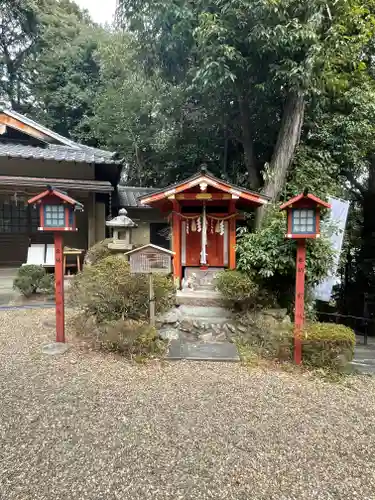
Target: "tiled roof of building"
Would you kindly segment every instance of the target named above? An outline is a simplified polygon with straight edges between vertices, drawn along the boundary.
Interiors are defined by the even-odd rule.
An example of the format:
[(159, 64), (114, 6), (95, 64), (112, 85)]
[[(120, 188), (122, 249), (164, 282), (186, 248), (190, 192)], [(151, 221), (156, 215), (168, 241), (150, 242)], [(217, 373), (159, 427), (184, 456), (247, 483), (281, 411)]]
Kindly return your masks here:
[(84, 191), (106, 193), (114, 191), (113, 187), (109, 181), (86, 180), (51, 178), (42, 178), (19, 176), (0, 176), (0, 185), (3, 186), (31, 187), (45, 188), (49, 185), (60, 190), (62, 189), (70, 191)]
[(114, 154), (112, 153), (78, 144), (79, 148), (74, 148), (70, 146), (49, 144), (44, 147), (37, 147), (15, 143), (7, 142), (4, 143), (0, 142), (0, 157), (17, 158), (43, 160), (65, 161), (70, 162), (104, 164), (117, 164), (121, 163), (118, 159), (114, 159)]
[(140, 205), (138, 202), (138, 198), (157, 191), (157, 188), (137, 187), (126, 186), (118, 185), (117, 189), (119, 206), (125, 207), (142, 208), (149, 208), (144, 205)]
[[(15, 111), (7, 107), (0, 103), (0, 124), (4, 127), (0, 133), (0, 156), (5, 157), (44, 160), (65, 161), (83, 163), (108, 164), (120, 165), (122, 162), (116, 153), (84, 145), (67, 138), (46, 127), (30, 118)], [(8, 128), (20, 132), (31, 138), (39, 140), (41, 144), (37, 146), (12, 139), (7, 141), (5, 134)]]

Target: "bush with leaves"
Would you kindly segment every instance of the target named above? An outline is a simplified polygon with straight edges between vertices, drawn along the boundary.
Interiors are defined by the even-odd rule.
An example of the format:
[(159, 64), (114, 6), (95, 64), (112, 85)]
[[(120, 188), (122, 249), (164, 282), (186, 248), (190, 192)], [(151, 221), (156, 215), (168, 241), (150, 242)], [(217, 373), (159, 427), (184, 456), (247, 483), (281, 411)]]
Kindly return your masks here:
[(142, 361), (149, 358), (157, 357), (164, 354), (168, 342), (161, 338), (155, 328), (144, 321), (130, 320), (126, 320), (106, 321), (98, 324), (94, 317), (87, 317), (81, 313), (78, 313), (69, 319), (70, 326), (75, 334), (85, 341), (90, 343), (94, 348), (98, 348), (107, 351), (116, 352), (136, 361)]
[(238, 270), (227, 270), (217, 274), (215, 281), (216, 286), (226, 300), (229, 306), (238, 309), (244, 310), (267, 305), (273, 304), (272, 296), (265, 290), (260, 287), (256, 280), (251, 274), (242, 272)]
[(165, 353), (167, 342), (161, 338), (155, 328), (145, 322), (128, 320), (126, 321), (118, 320), (118, 321), (102, 324), (99, 329), (99, 334), (97, 340), (101, 348), (117, 352), (137, 361), (141, 361), (145, 359), (159, 356)]
[[(237, 266), (239, 270), (251, 275), (256, 275), (267, 289), (271, 290), (275, 293), (280, 304), (290, 307), (293, 298), (296, 268), (296, 241), (284, 238), (287, 225), (285, 213), (279, 211), (277, 206), (269, 211), (262, 227), (257, 232), (249, 233), (243, 230), (238, 239), (237, 250), (238, 255)], [(306, 249), (306, 285), (309, 289), (324, 279), (332, 267), (334, 254), (328, 239), (322, 235), (321, 239), (307, 240)]]
[(48, 274), (43, 266), (33, 265), (26, 265), (20, 267), (14, 280), (13, 285), (14, 289), (20, 291), (25, 297), (29, 297), (37, 293), (41, 293), (48, 294), (53, 292), (54, 282), (54, 276)]
[[(355, 335), (351, 329), (341, 324), (313, 322), (307, 324), (302, 334), (302, 363), (308, 366), (338, 370), (344, 367), (354, 357)], [(294, 333), (291, 325), (280, 325), (276, 328), (271, 328), (267, 325), (254, 320), (252, 315), (248, 313), (248, 318), (241, 316), (241, 325), (247, 324), (248, 328), (246, 332), (242, 333), (238, 340), (239, 345), (248, 346), (253, 352), (262, 357), (287, 361), (292, 361), (294, 348)]]
[[(116, 351), (128, 357), (140, 360), (146, 357), (152, 357), (162, 354), (165, 349), (165, 343), (147, 322), (149, 317), (149, 279), (147, 275), (141, 274), (131, 274), (129, 264), (123, 255), (112, 255), (98, 260), (94, 265), (84, 267), (83, 271), (74, 278), (70, 288), (69, 299), (71, 303), (78, 307), (81, 311), (77, 316), (73, 325), (75, 332), (89, 339), (94, 345), (106, 350)], [(155, 274), (154, 279), (155, 312), (160, 313), (171, 307), (174, 301), (174, 287), (172, 279), (168, 276)]]
[(84, 261), (86, 265), (94, 265), (102, 259), (107, 257), (111, 255), (111, 251), (108, 247), (108, 243), (111, 243), (113, 240), (109, 238), (103, 240), (96, 243), (91, 247), (87, 250)]
[[(147, 320), (149, 316), (149, 283), (148, 276), (143, 274), (131, 274), (129, 264), (123, 256), (113, 255), (100, 260), (95, 265), (85, 266), (82, 272), (76, 275), (72, 282), (70, 289), (70, 302), (83, 310), (86, 316), (94, 316), (98, 323), (110, 321), (133, 319), (134, 320)], [(159, 314), (173, 305), (174, 295), (174, 287), (172, 279), (168, 276), (155, 274), (154, 279), (155, 311)]]
[(302, 335), (302, 351), (303, 363), (316, 367), (323, 367), (336, 369), (345, 366), (354, 357), (355, 337), (353, 330), (346, 326), (333, 323), (325, 323), (316, 322), (307, 324)]

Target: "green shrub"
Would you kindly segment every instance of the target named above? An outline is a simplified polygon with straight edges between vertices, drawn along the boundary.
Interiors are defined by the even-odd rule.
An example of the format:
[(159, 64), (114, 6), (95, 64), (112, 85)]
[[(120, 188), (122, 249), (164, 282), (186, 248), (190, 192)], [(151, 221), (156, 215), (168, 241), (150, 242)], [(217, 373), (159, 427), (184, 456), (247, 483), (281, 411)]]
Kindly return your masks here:
[(108, 243), (112, 242), (112, 239), (105, 239), (95, 244), (87, 250), (84, 261), (85, 265), (93, 265), (112, 254), (111, 251), (108, 247)]
[(73, 333), (83, 341), (88, 342), (95, 348), (107, 351), (116, 352), (129, 358), (138, 361), (143, 361), (144, 359), (161, 356), (165, 352), (167, 345), (167, 341), (163, 340), (158, 334), (155, 328), (150, 326), (147, 322), (132, 320), (121, 320), (105, 322), (98, 324), (93, 316), (87, 317), (84, 313), (80, 312), (69, 318), (68, 323), (69, 327)]
[[(286, 307), (291, 311), (293, 307), (296, 267), (296, 241), (285, 238), (287, 224), (285, 212), (279, 212), (279, 206), (269, 208), (261, 228), (255, 232), (242, 231), (237, 240), (237, 266), (240, 271), (255, 276), (262, 289), (270, 290), (282, 307)], [(306, 240), (306, 290), (310, 289), (324, 279), (332, 268), (334, 255), (329, 238), (322, 234), (322, 238)], [(311, 308), (306, 308), (307, 313)]]
[[(315, 323), (307, 324), (302, 335), (302, 361), (304, 365), (322, 368), (339, 369), (343, 367), (354, 357), (355, 334), (349, 327), (332, 323)], [(293, 325), (281, 324), (277, 327), (262, 322), (258, 316), (249, 313), (241, 315), (238, 321), (242, 328), (243, 332), (238, 338), (238, 344), (248, 346), (258, 355), (266, 358), (277, 359), (284, 361), (292, 361), (294, 348), (294, 338)]]
[(285, 316), (285, 319), (280, 317), (278, 320), (265, 314), (265, 309), (258, 311), (248, 311), (239, 313), (236, 318), (238, 329), (241, 333), (238, 338), (238, 344), (248, 346), (253, 350), (256, 355), (271, 359), (278, 359), (284, 361), (292, 360), (293, 354), (293, 329), (288, 316)]
[(13, 283), (13, 287), (21, 292), (26, 298), (36, 293), (43, 293), (47, 294), (53, 292), (54, 282), (54, 276), (48, 274), (43, 266), (31, 265), (26, 265), (19, 268)]
[(97, 340), (101, 348), (120, 353), (130, 358), (139, 361), (145, 358), (155, 357), (164, 354), (167, 344), (158, 334), (155, 328), (150, 326), (148, 323), (130, 320), (125, 321), (119, 320), (119, 321), (102, 324), (99, 329), (99, 333)]
[(318, 367), (339, 368), (343, 366), (353, 358), (355, 343), (355, 335), (353, 330), (343, 325), (332, 323), (321, 323), (317, 322), (306, 325), (302, 337), (302, 355), (303, 363), (313, 366)]
[(215, 280), (216, 287), (221, 293), (231, 307), (242, 310), (249, 309), (259, 306), (269, 304), (273, 304), (273, 298), (266, 290), (261, 288), (257, 282), (249, 274), (236, 270), (226, 270), (218, 274)]
[[(100, 260), (94, 265), (85, 267), (72, 281), (69, 297), (70, 302), (84, 311), (87, 317), (94, 316), (98, 323), (127, 319), (140, 320), (148, 320), (149, 314), (149, 276), (142, 274), (131, 274), (129, 264), (123, 256), (113, 255)], [(171, 278), (163, 275), (154, 275), (154, 282), (155, 306), (156, 313), (160, 313), (172, 306), (174, 299), (174, 286)]]

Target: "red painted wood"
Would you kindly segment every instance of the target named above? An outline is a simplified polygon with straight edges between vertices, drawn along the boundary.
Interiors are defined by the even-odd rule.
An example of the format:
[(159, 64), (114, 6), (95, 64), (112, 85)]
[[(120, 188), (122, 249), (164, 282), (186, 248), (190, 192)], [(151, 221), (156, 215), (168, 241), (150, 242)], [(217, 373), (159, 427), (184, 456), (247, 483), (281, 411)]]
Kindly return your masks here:
[(56, 232), (54, 236), (55, 256), (55, 290), (56, 312), (56, 342), (65, 342), (64, 319), (64, 287), (63, 264), (63, 237), (60, 232)]
[(295, 318), (294, 341), (294, 359), (296, 364), (300, 364), (302, 359), (302, 348), (301, 339), (304, 323), (304, 302), (305, 280), (306, 252), (306, 243), (305, 239), (300, 239), (297, 243), (296, 275), (295, 305)]
[(76, 205), (77, 201), (69, 196), (57, 190), (51, 189), (52, 190), (47, 190), (35, 196), (28, 200), (28, 203), (31, 204), (42, 201), (46, 203), (51, 203), (51, 201), (56, 200), (56, 203), (61, 202), (61, 200), (66, 202), (72, 205)]
[(175, 252), (173, 259), (173, 272), (174, 278), (177, 282), (177, 286), (180, 286), (181, 281), (182, 277), (181, 254), (181, 217), (179, 216), (180, 210), (180, 205), (177, 200), (172, 200), (173, 209), (172, 216), (172, 236), (173, 252)]
[(196, 266), (200, 266), (201, 239), (201, 232), (195, 231), (196, 232), (191, 231), (191, 224), (189, 232), (186, 235), (186, 266), (192, 267)]
[(210, 267), (224, 267), (224, 235), (219, 235), (221, 234), (215, 232), (211, 233), (210, 228), (209, 228), (207, 236), (207, 262)]
[(41, 203), (39, 206), (39, 214), (40, 218), (39, 223), (39, 227), (43, 228), (44, 224), (44, 207)]
[[(229, 269), (236, 269), (236, 218), (234, 217), (229, 220), (228, 224), (229, 230)], [(236, 200), (231, 200), (229, 203), (229, 214), (236, 214)]]
[(234, 192), (242, 199), (258, 206), (262, 205), (268, 201), (261, 195), (244, 189), (225, 182), (213, 176), (207, 175), (199, 175), (182, 182), (173, 187), (169, 186), (162, 191), (149, 196), (141, 197), (139, 201), (141, 205), (146, 205), (151, 204), (168, 197), (172, 195), (176, 195), (189, 190), (203, 182), (208, 183), (206, 184), (220, 191), (232, 194)]
[(315, 230), (316, 234), (320, 234), (320, 209), (317, 209), (316, 212), (316, 216), (315, 223), (316, 221), (316, 226)]
[(69, 211), (68, 206), (65, 206), (64, 209), (65, 225), (65, 227), (69, 227), (70, 226), (69, 221)]
[(290, 208), (293, 206), (298, 208), (302, 208), (302, 203), (305, 202), (309, 202), (313, 204), (315, 206), (319, 206), (327, 208), (331, 208), (330, 204), (311, 194), (307, 194), (305, 197), (302, 193), (289, 200), (280, 206), (280, 210), (285, 210), (286, 208)]
[(292, 233), (290, 237), (287, 239), (296, 239), (294, 240), (303, 239), (316, 239), (317, 237), (317, 235), (315, 233), (311, 234), (302, 233), (300, 234), (294, 234)]
[(180, 194), (176, 195), (176, 199), (181, 200), (199, 200), (201, 204), (203, 200), (206, 201), (216, 201), (231, 200), (231, 195), (227, 193), (215, 192), (205, 192), (203, 193), (199, 192), (193, 193), (195, 192), (187, 192)]

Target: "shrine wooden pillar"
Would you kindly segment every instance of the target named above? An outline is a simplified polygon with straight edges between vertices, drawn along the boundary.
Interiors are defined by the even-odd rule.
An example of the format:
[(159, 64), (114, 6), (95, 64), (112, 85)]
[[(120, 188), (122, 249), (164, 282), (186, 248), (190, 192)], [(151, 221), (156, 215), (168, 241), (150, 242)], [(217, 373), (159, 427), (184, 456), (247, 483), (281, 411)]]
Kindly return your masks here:
[[(228, 222), (229, 232), (229, 260), (228, 258), (229, 269), (236, 269), (236, 217), (231, 217)], [(232, 198), (229, 202), (229, 215), (236, 214), (236, 200)]]
[(180, 208), (180, 204), (177, 200), (173, 199), (172, 202), (173, 207), (172, 210), (172, 251), (174, 252), (173, 261), (173, 277), (178, 288), (181, 284), (182, 275), (181, 254), (181, 225)]

